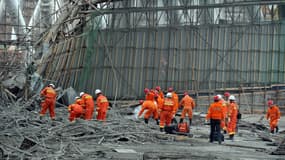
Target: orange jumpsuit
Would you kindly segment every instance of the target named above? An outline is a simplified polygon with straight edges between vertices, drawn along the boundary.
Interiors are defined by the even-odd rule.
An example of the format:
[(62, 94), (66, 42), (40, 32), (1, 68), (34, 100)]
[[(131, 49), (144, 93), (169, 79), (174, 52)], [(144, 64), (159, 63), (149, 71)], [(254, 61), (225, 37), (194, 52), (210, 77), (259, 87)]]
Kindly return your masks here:
[(177, 94), (173, 91), (172, 94), (172, 99), (174, 103), (174, 114), (177, 112), (179, 104), (179, 98)]
[(164, 101), (163, 105), (161, 109), (160, 118), (160, 128), (164, 128), (165, 125), (169, 126), (171, 124), (171, 120), (172, 120), (175, 109), (174, 111), (174, 103), (172, 99), (170, 98), (165, 98)]
[(164, 95), (162, 91), (158, 91), (158, 95), (163, 99), (164, 99)]
[(228, 104), (230, 104), (226, 101), (222, 99), (221, 101), (220, 99), (220, 103), (222, 103), (223, 107), (222, 106), (224, 117), (225, 118), (221, 120), (221, 130), (222, 128), (225, 132), (227, 129), (227, 125), (226, 127), (227, 122), (226, 121), (227, 116)]
[(278, 121), (280, 118), (280, 112), (279, 108), (276, 105), (272, 105), (274, 106), (268, 107), (267, 115), (266, 116), (267, 120), (270, 120), (270, 127), (271, 131), (275, 131), (274, 130), (278, 125)]
[(194, 101), (189, 95), (185, 95), (182, 99), (179, 104), (179, 108), (180, 106), (184, 106), (183, 109), (182, 113), (180, 118), (184, 119), (186, 115), (187, 113), (188, 115), (188, 116), (191, 120), (192, 118), (192, 110), (193, 110), (195, 106), (195, 102)]
[(229, 121), (227, 127), (227, 131), (229, 135), (234, 135), (235, 133), (236, 125), (237, 121), (238, 107), (236, 103), (235, 102), (231, 102), (230, 104), (229, 102), (228, 115)]
[(138, 115), (139, 116), (141, 116), (144, 111), (147, 110), (145, 114), (144, 115), (144, 119), (149, 119), (151, 115), (152, 115), (154, 119), (158, 119), (158, 115), (156, 107), (153, 101), (147, 100), (143, 102), (142, 107)]
[(212, 119), (216, 120), (220, 120), (224, 119), (223, 109), (221, 103), (219, 102), (215, 102), (211, 104), (208, 110), (208, 112), (206, 118), (207, 120)]
[(156, 100), (157, 104), (158, 115), (160, 115), (160, 112), (163, 106), (164, 100), (161, 96), (158, 96)]
[(105, 120), (106, 118), (107, 113), (109, 105), (108, 99), (102, 94), (99, 94), (99, 95), (96, 100), (97, 106), (97, 110), (98, 114), (97, 116), (97, 120)]
[(155, 98), (155, 93), (152, 89), (151, 91), (147, 92), (145, 96), (145, 100), (149, 100), (153, 101)]
[(46, 115), (45, 114), (48, 108), (49, 110), (49, 111), (51, 119), (55, 119), (55, 111), (56, 95), (57, 95), (55, 90), (51, 87), (47, 86), (49, 87), (45, 87), (41, 92), (41, 93), (39, 94), (45, 98), (43, 102), (41, 103), (41, 107), (40, 116)]
[(70, 114), (69, 117), (69, 121), (71, 121), (71, 122), (75, 120), (76, 118), (80, 118), (83, 113), (83, 109), (82, 106), (76, 103), (74, 104), (72, 104), (68, 106), (68, 110)]
[(84, 93), (86, 94), (83, 94), (81, 98), (83, 102), (83, 106), (82, 106), (85, 110), (85, 114), (84, 112), (85, 116), (84, 119), (87, 120), (91, 120), (93, 118), (94, 106), (94, 101), (92, 96), (88, 94)]
[(83, 104), (84, 106), (84, 102), (81, 98), (77, 98), (79, 99), (76, 99), (76, 104), (78, 104), (82, 106)]

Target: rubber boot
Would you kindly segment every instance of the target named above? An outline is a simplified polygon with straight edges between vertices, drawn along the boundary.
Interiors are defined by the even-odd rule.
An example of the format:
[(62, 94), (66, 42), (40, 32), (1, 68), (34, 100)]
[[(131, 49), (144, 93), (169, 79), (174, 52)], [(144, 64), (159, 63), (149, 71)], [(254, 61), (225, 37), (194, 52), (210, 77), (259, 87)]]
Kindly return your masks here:
[(144, 119), (144, 121), (147, 125), (148, 123), (148, 119)]
[(184, 122), (183, 121), (183, 118), (181, 118), (179, 122), (180, 123)]
[(274, 130), (271, 130), (271, 133), (274, 134)]
[(164, 128), (160, 128), (160, 132), (163, 132), (164, 130)]
[(189, 118), (189, 123), (190, 127), (192, 124), (192, 120), (193, 119)]
[(277, 127), (276, 125), (276, 133), (278, 133), (279, 129), (278, 125)]
[(227, 134), (227, 131), (226, 130), (222, 131), (225, 133), (223, 134)]
[(159, 125), (159, 121), (160, 120), (156, 119), (156, 124)]

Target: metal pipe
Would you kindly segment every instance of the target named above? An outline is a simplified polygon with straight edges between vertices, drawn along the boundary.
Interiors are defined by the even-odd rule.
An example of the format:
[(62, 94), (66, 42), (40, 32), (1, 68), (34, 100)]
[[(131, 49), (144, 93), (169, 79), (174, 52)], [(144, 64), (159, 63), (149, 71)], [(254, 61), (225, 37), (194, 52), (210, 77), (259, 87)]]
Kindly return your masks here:
[(5, 9), (5, 0), (0, 0), (0, 21), (2, 21), (3, 14)]
[[(18, 34), (25, 34), (27, 33), (26, 28), (26, 24), (23, 16), (22, 11), (20, 7), (19, 2), (18, 0), (5, 0), (7, 9), (10, 14), (12, 18), (12, 23), (17, 25), (19, 26), (15, 27), (15, 32)], [(17, 37), (20, 38), (24, 38), (22, 37)]]
[(35, 8), (32, 16), (29, 21), (28, 27), (30, 30), (32, 25), (33, 27), (36, 23), (37, 25), (37, 23), (40, 18), (39, 15), (40, 17), (40, 10), (41, 0), (38, 0), (38, 1)]

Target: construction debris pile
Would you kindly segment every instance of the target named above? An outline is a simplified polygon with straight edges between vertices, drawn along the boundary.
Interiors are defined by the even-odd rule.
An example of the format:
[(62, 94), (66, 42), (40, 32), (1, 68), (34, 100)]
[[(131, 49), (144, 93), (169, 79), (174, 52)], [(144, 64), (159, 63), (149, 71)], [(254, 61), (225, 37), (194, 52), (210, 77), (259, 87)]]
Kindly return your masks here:
[[(195, 121), (191, 132), (195, 135), (191, 138), (189, 137), (160, 133), (157, 125), (153, 119), (147, 126), (141, 119), (137, 119), (132, 115), (133, 107), (118, 104), (113, 106), (108, 113), (108, 119), (105, 123), (94, 120), (90, 121), (79, 120), (74, 123), (70, 123), (67, 118), (68, 112), (66, 107), (58, 106), (56, 109), (56, 120), (51, 122), (47, 116), (41, 121), (38, 116), (39, 105), (34, 105), (34, 110), (30, 110), (28, 106), (31, 104), (36, 104), (36, 102), (24, 101), (19, 100), (4, 106), (0, 106), (0, 118), (1, 122), (0, 127), (0, 142), (1, 158), (6, 159), (52, 159), (56, 158), (67, 159), (81, 159), (85, 158), (94, 159), (98, 158), (102, 159), (161, 159), (165, 158), (168, 159), (186, 159), (190, 157), (197, 159), (203, 159), (213, 157), (220, 159), (227, 159), (217, 152), (208, 151), (205, 153), (195, 152), (195, 146), (199, 151), (199, 147), (205, 147), (209, 146), (208, 139), (208, 133), (204, 131), (210, 129), (203, 124), (204, 117), (198, 114), (194, 116)], [(271, 145), (275, 144), (275, 149), (279, 144), (277, 138), (282, 142), (281, 135), (273, 137), (269, 135), (266, 126), (259, 123), (257, 124), (241, 121), (239, 125), (239, 137), (247, 139), (253, 139), (256, 141), (263, 141), (260, 137), (267, 138), (266, 142), (271, 138)], [(269, 156), (272, 153), (277, 154), (284, 153), (284, 144), (279, 146), (277, 151), (265, 148), (251, 147), (233, 143), (225, 143), (225, 147), (233, 147), (254, 149), (261, 152)], [(189, 147), (194, 147), (193, 152), (189, 153)]]

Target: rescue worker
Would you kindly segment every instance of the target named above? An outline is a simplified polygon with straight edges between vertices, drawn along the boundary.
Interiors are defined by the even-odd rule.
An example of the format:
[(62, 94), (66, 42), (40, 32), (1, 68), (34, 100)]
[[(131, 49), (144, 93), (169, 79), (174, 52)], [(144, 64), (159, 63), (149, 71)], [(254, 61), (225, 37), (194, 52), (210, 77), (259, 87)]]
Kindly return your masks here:
[(219, 97), (220, 101), (221, 105), (222, 103), (223, 109), (224, 119), (221, 120), (221, 126), (220, 126), (223, 131), (224, 134), (228, 133), (227, 132), (227, 125), (226, 127), (227, 123), (227, 113), (228, 105), (229, 103), (223, 99), (221, 95), (220, 94), (216, 95)]
[(215, 97), (214, 95), (214, 102), (212, 104), (211, 103), (206, 117), (206, 121), (208, 121), (210, 118), (210, 127), (211, 125), (210, 134), (210, 142), (211, 144), (214, 140), (214, 134), (217, 133), (219, 144), (221, 144), (222, 139), (221, 135), (220, 126), (221, 120), (224, 119), (223, 108), (222, 103), (220, 101), (220, 96), (216, 95)]
[(192, 116), (193, 110), (195, 106), (195, 103), (193, 99), (189, 96), (188, 92), (184, 92), (184, 96), (180, 102), (179, 105), (179, 107), (183, 106), (182, 115), (181, 113), (180, 122), (178, 123), (182, 123), (186, 115), (187, 114), (189, 118), (189, 124), (191, 127), (192, 121)]
[(106, 120), (107, 113), (109, 105), (109, 103), (107, 97), (103, 95), (100, 89), (96, 89), (95, 92), (95, 93), (97, 97), (96, 101), (97, 107), (96, 109), (98, 113), (97, 118), (97, 120), (104, 120), (102, 121)]
[(80, 92), (80, 98), (82, 99), (83, 103), (82, 108), (83, 106), (84, 112), (84, 119), (87, 120), (91, 120), (93, 118), (94, 106), (94, 101), (92, 96), (86, 93), (82, 92)]
[(175, 116), (178, 109), (179, 103), (179, 97), (178, 96), (172, 87), (169, 87), (168, 89), (168, 93), (171, 93), (172, 95), (172, 99), (174, 103), (174, 111), (172, 117), (171, 123), (177, 123)]
[(146, 88), (144, 91), (145, 93), (145, 100), (149, 100), (154, 101), (155, 97), (155, 90), (152, 89), (150, 90)]
[(278, 106), (274, 104), (272, 100), (270, 100), (266, 103), (268, 104), (268, 108), (266, 116), (267, 120), (269, 120), (270, 126), (270, 130), (272, 134), (274, 134), (274, 129), (276, 129), (276, 132), (275, 133), (277, 133), (279, 129), (278, 124), (278, 123), (280, 119), (280, 111)]
[(76, 97), (75, 99), (75, 103), (72, 104), (68, 106), (68, 110), (70, 114), (69, 117), (69, 121), (71, 122), (75, 122), (75, 119), (80, 118), (82, 116), (83, 112), (83, 107), (77, 103), (77, 101), (79, 97)]
[(237, 103), (236, 102), (235, 96), (231, 95), (230, 97), (229, 95), (229, 101), (228, 116), (228, 120), (227, 131), (229, 135), (229, 139), (232, 140), (233, 140), (235, 133), (237, 121), (238, 107)]
[(149, 119), (152, 115), (153, 119), (155, 119), (158, 126), (159, 122), (158, 119), (158, 115), (156, 107), (153, 101), (148, 100), (142, 101), (144, 100), (140, 100), (140, 105), (141, 103), (142, 107), (139, 113), (138, 112), (138, 117), (140, 117), (145, 110), (147, 110), (144, 115), (144, 120), (147, 125), (149, 121)]
[(48, 108), (49, 110), (49, 112), (51, 120), (55, 120), (55, 110), (56, 98), (57, 94), (55, 90), (55, 85), (53, 84), (49, 84), (48, 86), (43, 89), (40, 93), (40, 96), (44, 99), (41, 104), (40, 119), (42, 119), (42, 118), (45, 114)]
[(160, 112), (160, 131), (163, 132), (165, 125), (168, 126), (171, 124), (171, 121), (173, 117), (175, 109), (174, 111), (174, 101), (172, 99), (172, 93), (167, 93), (166, 95), (166, 99), (165, 97), (164, 102)]
[(163, 107), (164, 100), (160, 95), (156, 95), (158, 96), (155, 96), (155, 101), (157, 105), (157, 109), (158, 117), (160, 117), (160, 112), (162, 107)]
[(164, 98), (164, 94), (163, 91), (162, 91), (160, 86), (156, 86), (156, 88), (155, 88), (159, 95), (162, 99)]

